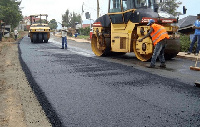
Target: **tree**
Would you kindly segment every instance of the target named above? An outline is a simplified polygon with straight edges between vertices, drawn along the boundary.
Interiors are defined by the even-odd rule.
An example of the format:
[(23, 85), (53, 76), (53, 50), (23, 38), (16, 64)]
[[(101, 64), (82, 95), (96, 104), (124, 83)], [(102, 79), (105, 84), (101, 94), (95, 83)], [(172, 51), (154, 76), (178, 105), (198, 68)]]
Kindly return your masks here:
[(62, 22), (65, 26), (74, 28), (74, 30), (77, 23), (81, 23), (82, 21), (81, 15), (74, 12), (72, 13), (70, 13), (68, 9), (67, 9), (64, 15), (62, 15)]
[(51, 19), (53, 20), (50, 20), (49, 25), (51, 29), (56, 29), (57, 27), (57, 23), (55, 19)]
[(70, 14), (68, 8), (63, 16), (62, 14), (62, 24), (63, 24), (68, 27), (70, 19), (69, 20), (70, 16), (69, 18)]
[(21, 21), (23, 16), (22, 15), (21, 11), (19, 7), (19, 5), (22, 3), (17, 1), (18, 0), (0, 0), (0, 20), (2, 20), (7, 24), (11, 24), (12, 28), (12, 29), (16, 27), (19, 23), (19, 21)]
[(182, 2), (179, 1), (178, 3), (177, 0), (160, 0), (160, 4), (159, 5), (161, 9), (161, 11), (165, 11), (170, 14), (171, 14), (176, 17), (177, 16), (181, 14), (181, 12), (176, 12), (176, 11), (180, 4), (181, 6)]
[(76, 24), (80, 24), (82, 20), (81, 17), (81, 15), (74, 12), (73, 11), (72, 17), (69, 19), (71, 19), (70, 22), (70, 26), (73, 28), (77, 27), (76, 26)]

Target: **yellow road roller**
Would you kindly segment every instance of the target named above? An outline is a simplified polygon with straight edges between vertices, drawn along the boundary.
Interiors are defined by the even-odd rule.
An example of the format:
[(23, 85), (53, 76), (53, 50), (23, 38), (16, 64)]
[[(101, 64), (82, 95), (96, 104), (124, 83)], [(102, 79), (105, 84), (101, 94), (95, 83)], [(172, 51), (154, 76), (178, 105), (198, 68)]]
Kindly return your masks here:
[(165, 50), (165, 58), (170, 59), (176, 56), (180, 50), (180, 45), (179, 36), (177, 35), (177, 31), (178, 27), (176, 25), (178, 19), (167, 13), (158, 10), (158, 3), (154, 0), (109, 0), (108, 10), (108, 14), (106, 14), (98, 18), (93, 24), (93, 32), (91, 42), (92, 51), (93, 51), (95, 55), (100, 56), (105, 56), (111, 54), (125, 54), (129, 52), (133, 52), (138, 59), (142, 61), (146, 61), (150, 60), (153, 52), (154, 48), (151, 38), (149, 37), (145, 39), (141, 42), (137, 41), (139, 39), (145, 36), (151, 28), (147, 24), (150, 19), (154, 19), (156, 23), (163, 25), (166, 29), (170, 37), (167, 41), (167, 46)]
[[(42, 42), (47, 43), (50, 37), (50, 27), (48, 25), (47, 19), (48, 15), (46, 14), (40, 14), (36, 15), (30, 15), (30, 18), (31, 24), (29, 32), (29, 36), (31, 40), (31, 42), (36, 43), (40, 43)], [(47, 18), (42, 20), (42, 16), (44, 16)], [(40, 20), (38, 21), (36, 21), (36, 18)], [(38, 17), (40, 18), (37, 18)]]

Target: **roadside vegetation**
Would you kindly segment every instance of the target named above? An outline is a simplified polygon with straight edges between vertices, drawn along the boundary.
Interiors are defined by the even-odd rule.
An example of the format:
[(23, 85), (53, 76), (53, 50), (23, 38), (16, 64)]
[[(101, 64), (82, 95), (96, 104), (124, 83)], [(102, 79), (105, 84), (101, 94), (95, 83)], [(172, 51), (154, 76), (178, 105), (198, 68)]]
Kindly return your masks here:
[[(2, 37), (2, 42), (15, 42), (14, 36), (12, 32), (10, 37)], [(19, 33), (17, 39), (20, 39), (27, 35), (28, 35), (28, 31), (19, 31)]]
[(89, 39), (90, 37), (91, 36), (79, 35), (78, 34), (77, 38), (84, 39)]
[[(181, 48), (181, 52), (188, 52), (188, 50), (190, 46), (191, 41), (190, 40), (190, 35), (181, 34), (180, 37)], [(193, 48), (193, 51), (194, 53), (197, 45), (196, 42)]]
[(90, 27), (85, 27), (87, 28), (81, 28), (79, 29), (80, 35), (89, 36), (90, 34)]

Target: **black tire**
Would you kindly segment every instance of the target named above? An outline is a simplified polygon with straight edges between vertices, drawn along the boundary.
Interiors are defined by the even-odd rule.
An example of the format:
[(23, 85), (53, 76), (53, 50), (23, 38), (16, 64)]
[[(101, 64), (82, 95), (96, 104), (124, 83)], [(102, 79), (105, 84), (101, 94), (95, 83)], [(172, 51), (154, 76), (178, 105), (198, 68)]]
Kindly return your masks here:
[(179, 39), (169, 39), (168, 38), (167, 43), (165, 50), (165, 59), (169, 60), (177, 56), (177, 55), (180, 51), (181, 46), (180, 41)]
[(47, 33), (45, 33), (43, 34), (44, 38), (44, 43), (48, 43), (48, 38)]
[(38, 37), (39, 42), (43, 42), (42, 33), (40, 33), (39, 32)]
[(34, 32), (32, 37), (33, 39), (32, 38), (34, 44), (35, 43), (37, 42), (37, 34), (35, 33)]

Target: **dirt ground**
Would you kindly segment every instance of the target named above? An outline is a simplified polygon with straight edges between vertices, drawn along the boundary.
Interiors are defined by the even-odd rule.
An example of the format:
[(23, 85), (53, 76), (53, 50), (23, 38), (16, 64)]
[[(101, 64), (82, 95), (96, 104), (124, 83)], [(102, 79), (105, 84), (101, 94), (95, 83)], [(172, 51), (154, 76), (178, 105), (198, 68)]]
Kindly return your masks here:
[[(1, 43), (0, 41), (0, 127), (51, 127), (51, 125), (48, 120), (45, 114), (31, 89), (24, 73), (22, 70), (19, 60), (18, 55), (18, 43), (12, 39), (5, 39), (3, 38)], [(22, 36), (27, 33), (21, 33), (21, 37)]]

